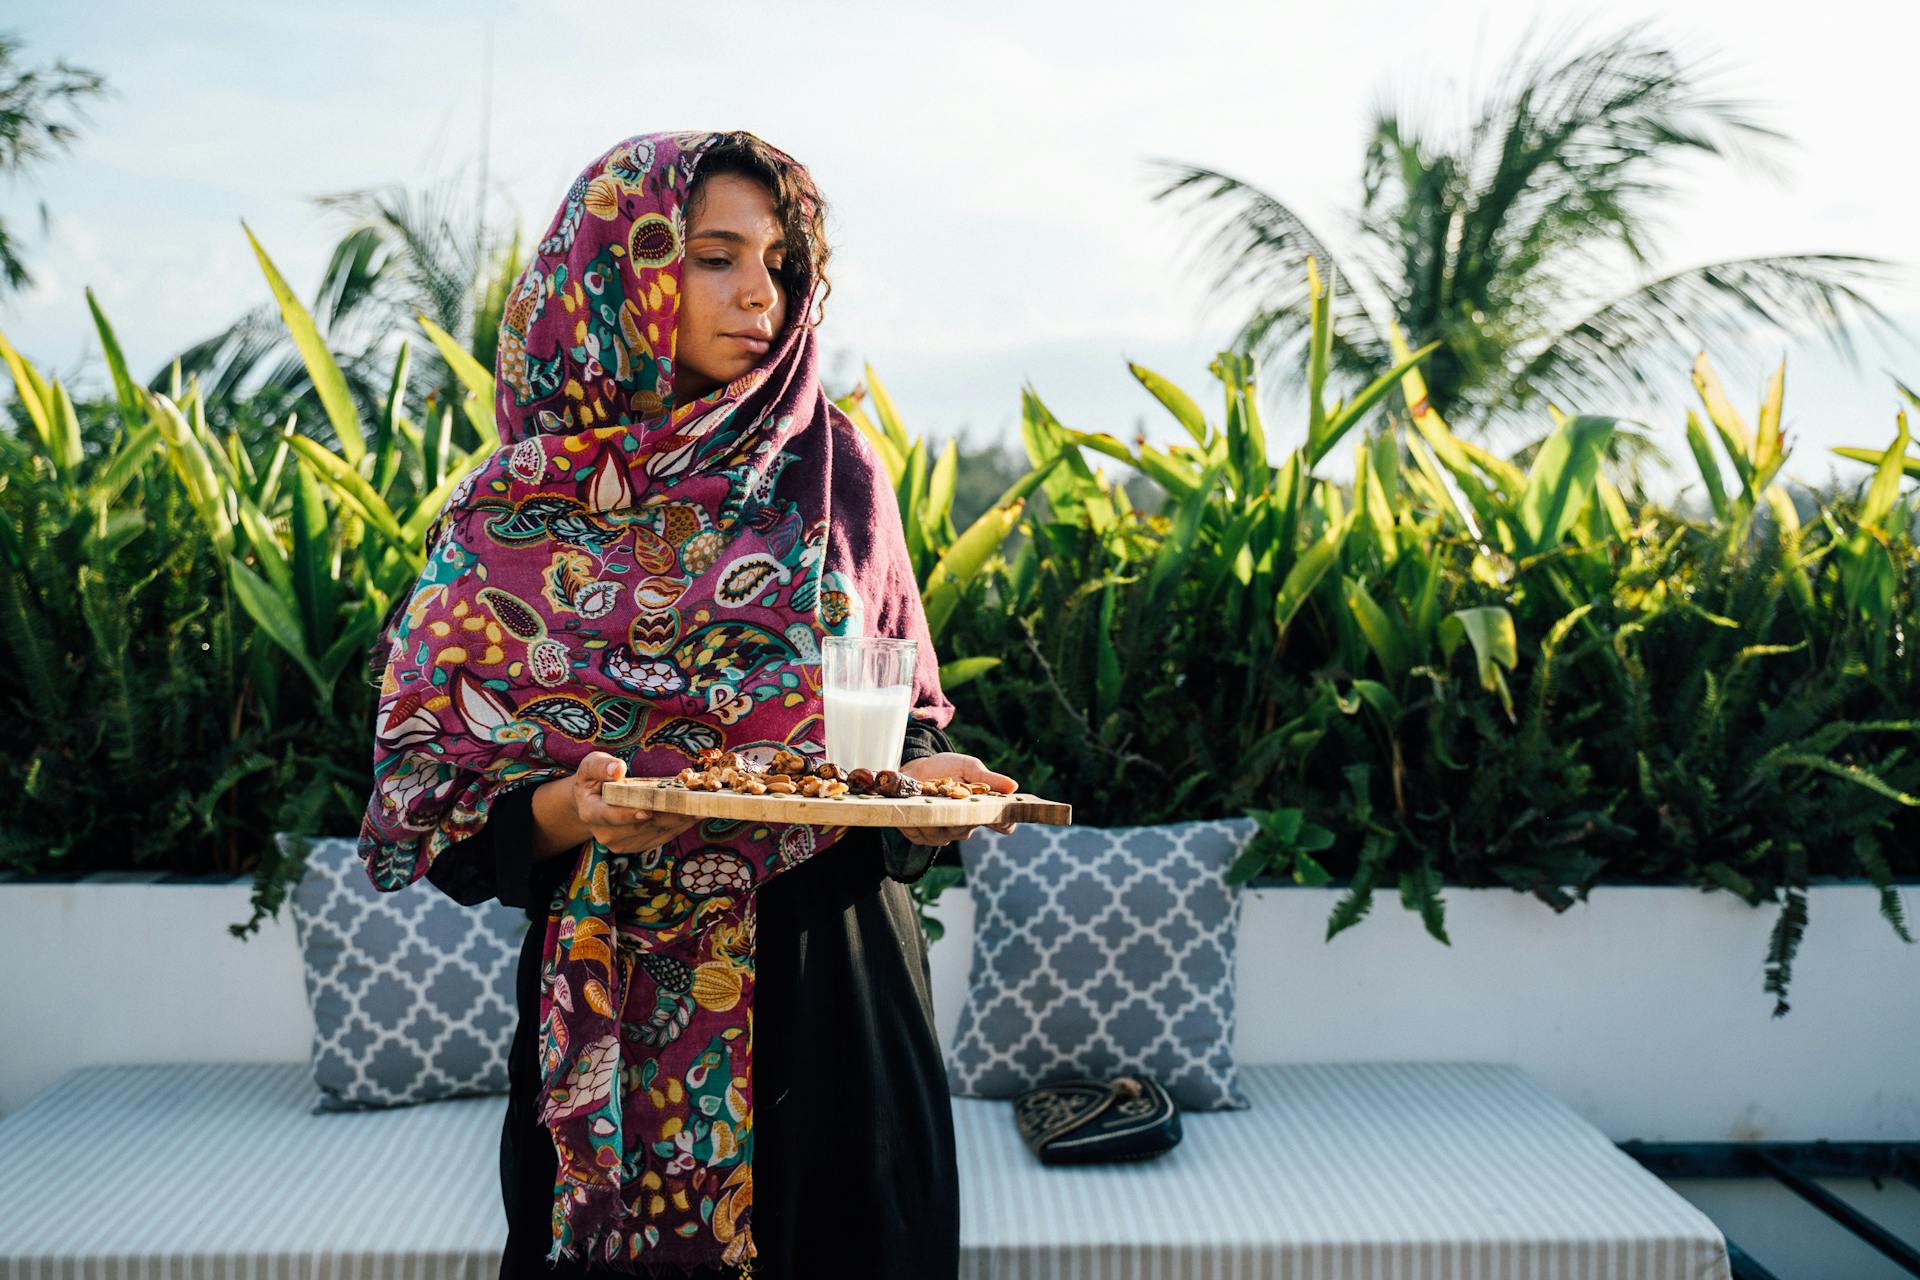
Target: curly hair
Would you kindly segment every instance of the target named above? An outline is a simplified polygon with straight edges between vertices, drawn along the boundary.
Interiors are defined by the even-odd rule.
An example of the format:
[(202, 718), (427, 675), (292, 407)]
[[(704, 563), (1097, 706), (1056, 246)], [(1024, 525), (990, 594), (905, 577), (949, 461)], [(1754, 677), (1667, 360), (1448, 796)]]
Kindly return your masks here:
[(691, 226), (702, 203), (704, 184), (710, 178), (724, 174), (741, 175), (760, 182), (772, 195), (776, 217), (784, 231), (787, 249), (782, 267), (775, 273), (787, 296), (790, 312), (804, 304), (816, 279), (824, 286), (820, 298), (821, 313), (832, 286), (825, 269), (831, 251), (825, 236), (826, 203), (806, 169), (746, 130), (721, 133), (718, 140), (701, 151), (685, 205), (686, 222)]

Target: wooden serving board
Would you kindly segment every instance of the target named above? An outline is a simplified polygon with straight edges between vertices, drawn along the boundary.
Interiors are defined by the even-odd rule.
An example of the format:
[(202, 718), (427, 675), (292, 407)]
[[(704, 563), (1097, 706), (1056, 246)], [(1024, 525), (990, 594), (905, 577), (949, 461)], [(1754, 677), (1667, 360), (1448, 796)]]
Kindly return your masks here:
[(1072, 806), (1026, 793), (984, 793), (962, 800), (925, 796), (895, 799), (851, 794), (828, 798), (685, 789), (671, 778), (636, 777), (603, 783), (602, 794), (606, 803), (693, 816), (828, 826), (890, 827), (932, 827), (982, 825), (999, 822), (1072, 825)]

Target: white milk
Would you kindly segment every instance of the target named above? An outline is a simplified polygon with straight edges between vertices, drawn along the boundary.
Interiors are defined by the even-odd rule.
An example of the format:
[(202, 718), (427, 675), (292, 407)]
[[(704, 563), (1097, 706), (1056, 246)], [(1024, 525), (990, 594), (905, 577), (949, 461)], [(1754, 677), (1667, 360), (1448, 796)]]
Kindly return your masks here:
[(900, 764), (905, 726), (911, 704), (911, 685), (901, 684), (861, 690), (840, 689), (829, 686), (824, 691), (827, 758), (844, 769), (897, 770)]

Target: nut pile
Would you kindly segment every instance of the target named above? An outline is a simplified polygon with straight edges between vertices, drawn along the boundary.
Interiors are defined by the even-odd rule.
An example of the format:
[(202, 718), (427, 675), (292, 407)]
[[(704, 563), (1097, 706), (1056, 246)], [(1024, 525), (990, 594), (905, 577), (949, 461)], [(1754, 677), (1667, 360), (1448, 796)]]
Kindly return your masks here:
[(778, 751), (767, 768), (756, 767), (738, 753), (715, 748), (702, 750), (694, 766), (682, 770), (673, 780), (687, 789), (713, 791), (727, 790), (754, 795), (794, 795), (819, 798), (833, 798), (849, 794), (899, 798), (921, 796), (964, 799), (991, 791), (987, 785), (950, 778), (920, 780), (896, 771), (845, 770), (828, 760), (812, 764), (793, 752)]

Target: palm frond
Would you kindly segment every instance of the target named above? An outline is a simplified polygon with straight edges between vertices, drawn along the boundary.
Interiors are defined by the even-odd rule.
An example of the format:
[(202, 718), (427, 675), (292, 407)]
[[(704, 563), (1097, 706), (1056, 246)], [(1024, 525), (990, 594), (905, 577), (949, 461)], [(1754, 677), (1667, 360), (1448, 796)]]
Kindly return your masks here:
[(1592, 403), (1591, 397), (1608, 392), (1630, 395), (1657, 391), (1646, 371), (1667, 362), (1690, 363), (1692, 354), (1719, 341), (1737, 342), (1749, 338), (1748, 326), (1756, 321), (1789, 337), (1789, 319), (1819, 318), (1822, 330), (1851, 363), (1855, 360), (1845, 309), (1854, 306), (1894, 334), (1900, 331), (1892, 319), (1861, 292), (1860, 286), (1894, 264), (1878, 258), (1841, 254), (1805, 254), (1734, 259), (1682, 269), (1645, 283), (1545, 339), (1521, 364), (1508, 394), (1488, 409), (1520, 408), (1542, 393), (1566, 403)]
[(1192, 201), (1194, 210), (1213, 217), (1214, 226), (1196, 255), (1217, 265), (1213, 289), (1222, 295), (1251, 294), (1262, 299), (1268, 309), (1296, 309), (1304, 313), (1309, 301), (1305, 269), (1307, 256), (1314, 256), (1326, 276), (1338, 275), (1349, 286), (1335, 293), (1333, 312), (1334, 330), (1351, 334), (1363, 331), (1386, 348), (1386, 320), (1392, 313), (1384, 293), (1362, 265), (1339, 257), (1296, 211), (1251, 184), (1215, 170), (1161, 160), (1154, 163), (1171, 178), (1150, 198), (1157, 202), (1181, 195)]

